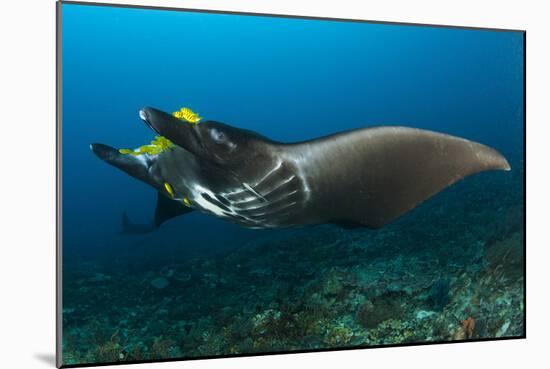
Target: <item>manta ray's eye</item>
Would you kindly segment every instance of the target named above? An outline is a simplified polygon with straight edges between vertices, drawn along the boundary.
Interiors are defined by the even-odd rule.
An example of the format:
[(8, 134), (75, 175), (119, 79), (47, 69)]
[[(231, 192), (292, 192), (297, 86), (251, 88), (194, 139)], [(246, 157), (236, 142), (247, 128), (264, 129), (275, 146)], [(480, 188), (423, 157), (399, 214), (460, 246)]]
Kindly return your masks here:
[[(234, 153), (234, 152), (237, 147), (237, 143), (234, 139), (234, 134), (221, 124), (213, 124), (209, 126), (204, 125), (203, 127), (207, 129), (204, 136), (203, 142), (210, 155), (214, 156), (218, 162), (225, 162), (229, 159), (229, 155)], [(201, 127), (199, 124), (199, 130)]]
[(216, 129), (212, 129), (210, 132), (210, 134), (213, 140), (219, 143), (224, 142), (226, 138), (225, 134), (223, 132)]

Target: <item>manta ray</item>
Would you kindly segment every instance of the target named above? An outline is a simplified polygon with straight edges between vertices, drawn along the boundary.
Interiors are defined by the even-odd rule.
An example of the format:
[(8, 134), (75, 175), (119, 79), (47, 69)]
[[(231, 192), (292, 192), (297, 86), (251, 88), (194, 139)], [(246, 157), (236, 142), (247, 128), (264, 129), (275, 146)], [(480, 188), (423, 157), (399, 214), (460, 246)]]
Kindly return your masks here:
[(195, 115), (186, 120), (153, 108), (144, 108), (139, 111), (140, 118), (159, 135), (151, 144), (134, 150), (118, 149), (99, 143), (92, 144), (91, 149), (100, 159), (153, 187), (158, 193), (156, 210), (151, 230), (172, 218), (197, 210), (249, 228), (276, 228), (331, 223), (346, 227), (365, 227), (376, 229), (384, 226), (452, 184), (472, 174), (490, 170), (511, 170), (507, 160), (493, 148), (465, 139), (437, 132), (400, 126), (382, 126), (351, 130), (302, 142), (288, 143), (274, 141), (257, 133), (214, 121), (197, 122), (201, 118)]

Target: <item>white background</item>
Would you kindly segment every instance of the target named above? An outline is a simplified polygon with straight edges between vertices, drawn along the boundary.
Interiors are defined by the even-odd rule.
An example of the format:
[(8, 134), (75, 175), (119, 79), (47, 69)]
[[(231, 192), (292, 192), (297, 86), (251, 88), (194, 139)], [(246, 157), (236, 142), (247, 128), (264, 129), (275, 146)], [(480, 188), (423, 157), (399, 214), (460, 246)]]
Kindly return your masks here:
[[(54, 367), (55, 335), (55, 112), (54, 77), (55, 5), (53, 0), (3, 1), (0, 12), (0, 154), (0, 294), (0, 368), (23, 368)], [(526, 362), (538, 361), (538, 367), (548, 365), (548, 343), (550, 339), (549, 270), (550, 256), (548, 238), (548, 183), (550, 135), (549, 120), (550, 97), (548, 93), (550, 60), (548, 13), (543, 1), (423, 0), (347, 1), (252, 0), (156, 1), (135, 1), (134, 4), (164, 5), (183, 7), (410, 22), (527, 29), (527, 108), (528, 238), (527, 340), (428, 346), (230, 359), (154, 364), (159, 368), (221, 368), (340, 367), (463, 368), (467, 367), (516, 368), (525, 366)], [(154, 367), (150, 363), (139, 367)]]

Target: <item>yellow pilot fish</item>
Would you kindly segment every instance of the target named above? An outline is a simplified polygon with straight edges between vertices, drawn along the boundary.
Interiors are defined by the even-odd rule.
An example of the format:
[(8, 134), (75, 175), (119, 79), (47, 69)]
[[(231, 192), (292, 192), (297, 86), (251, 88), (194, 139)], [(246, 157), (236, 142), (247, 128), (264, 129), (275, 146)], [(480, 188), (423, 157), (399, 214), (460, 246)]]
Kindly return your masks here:
[(137, 156), (144, 154), (157, 155), (174, 147), (174, 145), (171, 141), (166, 138), (162, 136), (156, 136), (151, 142), (150, 144), (141, 146), (134, 150), (128, 149), (119, 149), (120, 154), (126, 154), (130, 155)]
[(179, 119), (187, 121), (187, 122), (192, 124), (196, 124), (203, 118), (201, 117), (190, 109), (186, 107), (182, 107), (179, 111), (173, 112), (173, 116)]
[(171, 185), (165, 181), (164, 186), (166, 190), (173, 199), (174, 196), (174, 192)]

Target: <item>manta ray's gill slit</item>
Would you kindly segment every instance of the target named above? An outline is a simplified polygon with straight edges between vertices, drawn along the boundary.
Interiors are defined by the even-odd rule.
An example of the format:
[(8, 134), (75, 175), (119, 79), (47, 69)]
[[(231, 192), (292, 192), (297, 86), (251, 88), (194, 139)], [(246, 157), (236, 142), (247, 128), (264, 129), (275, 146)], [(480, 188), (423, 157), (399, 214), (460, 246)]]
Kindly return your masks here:
[(196, 184), (193, 187), (193, 202), (201, 209), (220, 217), (232, 219), (241, 223), (257, 224), (254, 220), (239, 214), (230, 207), (226, 206), (216, 199), (217, 196), (210, 190), (200, 185)]
[(277, 198), (271, 199), (266, 203), (261, 203), (257, 206), (242, 206), (242, 203), (237, 205), (241, 205), (239, 206), (233, 206), (234, 209), (240, 211), (250, 211), (264, 209), (268, 207), (271, 207), (290, 198), (299, 193), (298, 189), (293, 191), (289, 192), (288, 192)]
[(243, 185), (245, 188), (256, 196), (264, 201), (267, 201), (264, 197), (249, 185), (247, 183), (243, 183)]
[(258, 196), (254, 195), (251, 195), (251, 192), (247, 189), (243, 187), (241, 187), (236, 190), (225, 192), (220, 193), (221, 198), (222, 197), (228, 202), (232, 204), (243, 202), (252, 201), (258, 199)]
[(297, 178), (295, 175), (291, 175), (291, 176), (278, 183), (273, 187), (268, 190), (268, 191), (264, 193), (264, 197), (266, 197), (270, 195), (272, 193), (280, 189), (288, 184), (289, 184)]
[[(282, 168), (282, 162), (283, 161), (279, 160), (276, 165), (272, 168), (261, 178), (251, 185), (247, 183), (243, 183), (243, 188), (223, 193), (222, 195), (226, 200), (231, 201), (231, 199), (238, 198), (244, 193), (247, 192), (254, 194), (256, 197), (261, 198), (266, 197), (261, 195), (258, 190), (257, 191), (258, 186), (265, 182), (265, 181)], [(237, 200), (233, 200), (233, 202), (244, 202), (256, 199), (253, 197), (248, 197), (248, 198)]]
[(244, 223), (254, 225), (256, 225), (256, 222), (244, 216), (238, 214), (227, 212), (225, 213), (224, 213), (227, 217), (234, 220), (238, 220), (240, 223)]
[(262, 193), (264, 197), (275, 189), (282, 184), (286, 184), (284, 183), (288, 180), (292, 180), (297, 174), (287, 166), (282, 164), (278, 166), (271, 171), (253, 186), (252, 186), (257, 192)]
[(202, 192), (201, 195), (205, 200), (220, 208), (225, 211), (230, 211), (230, 209), (222, 203), (215, 198), (212, 197), (207, 193)]
[(281, 169), (282, 165), (282, 161), (280, 159), (275, 166), (270, 170), (252, 186), (255, 188), (280, 169)]
[[(272, 195), (283, 191), (287, 185), (294, 185), (294, 183), (297, 178), (295, 175), (291, 175), (291, 176), (278, 183), (273, 187), (267, 190), (263, 195), (242, 197), (242, 193), (246, 190), (234, 191), (220, 194), (226, 200), (232, 204), (230, 205), (241, 207), (246, 204), (251, 204), (274, 201), (279, 198), (271, 198)], [(236, 194), (241, 194), (241, 196), (236, 196)], [(256, 193), (258, 191), (253, 191)]]
[(230, 191), (228, 192), (220, 193), (220, 197), (223, 197), (225, 201), (230, 202), (228, 203), (234, 204), (243, 203), (251, 201), (256, 201), (259, 199), (265, 202), (265, 198), (247, 184), (243, 182), (243, 188), (236, 190)]
[(225, 200), (230, 202), (232, 205), (249, 202), (258, 200), (258, 197), (254, 196), (247, 196), (238, 200), (230, 200), (229, 196), (221, 195), (224, 196)]
[(237, 190), (229, 191), (222, 194), (227, 198), (228, 197), (230, 197), (235, 195), (239, 195), (247, 191), (246, 190), (245, 188), (238, 188)]
[(230, 201), (229, 201), (224, 197), (220, 195), (216, 195), (216, 199), (221, 203), (228, 207), (232, 206), (231, 205)]
[(237, 222), (237, 223), (244, 224), (244, 225), (258, 227), (256, 226), (261, 225), (261, 222), (257, 221), (257, 220), (242, 214), (233, 211), (229, 212), (225, 212), (224, 215), (230, 219), (231, 219)]
[(266, 213), (266, 216), (263, 217), (260, 215), (255, 216), (254, 219), (259, 222), (269, 222), (275, 220), (282, 220), (285, 216), (289, 216), (294, 213), (292, 212), (296, 212), (295, 207), (300, 204), (296, 201), (288, 203), (283, 206), (281, 206), (272, 212)]
[(196, 204), (199, 208), (214, 214), (221, 217), (226, 217), (222, 208), (211, 202), (207, 200), (201, 195), (207, 193), (211, 198), (215, 198), (215, 194), (208, 189), (197, 184), (193, 184), (192, 199)]
[(258, 217), (267, 216), (271, 217), (276, 215), (283, 210), (294, 207), (299, 202), (295, 201), (291, 201), (293, 202), (284, 203), (268, 208), (267, 211), (261, 211), (255, 210), (239, 212), (239, 214), (244, 215), (252, 219), (258, 220)]

